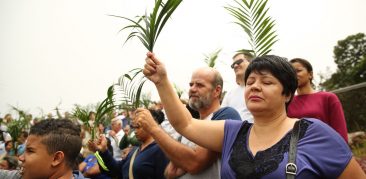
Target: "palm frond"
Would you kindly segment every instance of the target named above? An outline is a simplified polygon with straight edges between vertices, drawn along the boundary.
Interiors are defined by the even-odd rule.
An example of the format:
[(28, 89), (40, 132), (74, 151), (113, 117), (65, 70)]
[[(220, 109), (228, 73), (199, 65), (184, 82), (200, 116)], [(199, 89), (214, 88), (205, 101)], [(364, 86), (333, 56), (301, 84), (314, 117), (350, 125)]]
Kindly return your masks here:
[(143, 16), (137, 16), (137, 21), (130, 18), (120, 16), (112, 15), (112, 16), (124, 19), (130, 22), (132, 24), (125, 27), (120, 30), (121, 31), (128, 29), (132, 29), (132, 32), (128, 36), (125, 42), (126, 43), (129, 39), (134, 38), (138, 38), (147, 49), (152, 52), (154, 48), (156, 41), (167, 21), (171, 16), (172, 14), (182, 1), (183, 0), (168, 0), (165, 3), (161, 0), (155, 0), (155, 5), (153, 9), (152, 13), (148, 14), (147, 13)]
[(146, 79), (143, 74), (141, 68), (136, 68), (121, 76), (118, 81), (117, 85), (120, 87), (120, 91), (119, 96), (121, 96), (122, 104), (123, 104), (122, 108), (127, 109), (135, 109), (141, 106), (141, 100), (140, 100), (142, 93), (142, 88), (144, 84), (146, 81)]
[(104, 122), (105, 118), (106, 115), (114, 111), (114, 109), (118, 106), (116, 105), (115, 104), (115, 100), (113, 99), (114, 93), (114, 85), (112, 85), (108, 88), (107, 92), (107, 96), (101, 103), (97, 105), (95, 115), (95, 119), (93, 125), (91, 126), (89, 122), (89, 114), (90, 110), (87, 109), (87, 107), (84, 108), (79, 105), (75, 105), (75, 108), (73, 109), (72, 116), (82, 121), (86, 127), (90, 129), (92, 135), (92, 139), (96, 138), (95, 137), (95, 129), (99, 124)]
[(205, 55), (205, 59), (204, 60), (206, 64), (210, 67), (215, 67), (217, 58), (218, 58), (218, 56), (222, 49), (219, 49), (207, 55)]
[(245, 0), (237, 1), (239, 0), (234, 0), (237, 6), (231, 5), (224, 8), (228, 10), (231, 15), (237, 19), (236, 23), (244, 30), (248, 37), (248, 41), (252, 49), (243, 49), (238, 51), (251, 52), (255, 56), (260, 56), (268, 54), (271, 50), (271, 47), (278, 41), (276, 31), (274, 30), (275, 22), (271, 17), (266, 14), (270, 8), (266, 7), (268, 0)]

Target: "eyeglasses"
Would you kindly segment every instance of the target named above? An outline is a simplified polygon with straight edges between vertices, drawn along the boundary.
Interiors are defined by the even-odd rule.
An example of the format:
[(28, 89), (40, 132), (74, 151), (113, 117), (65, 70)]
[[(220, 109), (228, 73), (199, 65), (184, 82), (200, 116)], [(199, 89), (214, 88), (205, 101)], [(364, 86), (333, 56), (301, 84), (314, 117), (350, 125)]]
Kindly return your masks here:
[(240, 65), (244, 60), (245, 59), (240, 59), (232, 63), (231, 68), (234, 69), (235, 64)]

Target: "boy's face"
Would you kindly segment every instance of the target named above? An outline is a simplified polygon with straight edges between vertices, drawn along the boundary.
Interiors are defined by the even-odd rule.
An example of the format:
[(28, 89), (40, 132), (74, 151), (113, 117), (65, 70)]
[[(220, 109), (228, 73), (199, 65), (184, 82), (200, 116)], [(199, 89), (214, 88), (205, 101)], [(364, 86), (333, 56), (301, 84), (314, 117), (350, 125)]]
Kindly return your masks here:
[(43, 138), (44, 137), (34, 135), (30, 135), (27, 140), (26, 143), (26, 148), (24, 154), (19, 157), (19, 159), (22, 163), (22, 167), (23, 171), (22, 170), (23, 179), (34, 179), (47, 178), (51, 177), (53, 169), (51, 165), (54, 158), (52, 154), (49, 154), (47, 150), (45, 145), (41, 142)]

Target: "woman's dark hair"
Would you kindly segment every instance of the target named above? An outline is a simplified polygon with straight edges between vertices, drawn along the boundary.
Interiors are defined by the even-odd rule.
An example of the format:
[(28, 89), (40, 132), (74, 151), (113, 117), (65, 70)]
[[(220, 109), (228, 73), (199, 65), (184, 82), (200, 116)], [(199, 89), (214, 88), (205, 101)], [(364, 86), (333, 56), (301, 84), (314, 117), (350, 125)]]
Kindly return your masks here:
[(282, 94), (288, 96), (290, 96), (290, 100), (286, 103), (286, 110), (288, 105), (291, 101), (297, 88), (297, 78), (296, 73), (294, 69), (290, 63), (288, 62), (286, 58), (281, 57), (273, 55), (264, 55), (266, 56), (257, 57), (250, 63), (246, 70), (244, 80), (246, 85), (246, 83), (248, 78), (251, 73), (254, 72), (261, 74), (261, 72), (266, 71), (270, 72), (273, 76), (279, 80), (283, 87), (283, 91)]
[[(305, 68), (309, 73), (313, 73), (313, 69), (312, 66), (309, 61), (306, 60), (301, 58), (293, 58), (295, 59), (291, 59), (290, 62), (291, 63), (296, 63), (296, 62), (301, 64), (301, 65), (305, 67)], [(315, 86), (313, 82), (312, 83), (313, 78), (313, 76), (310, 80), (310, 82), (313, 88), (315, 88)]]
[(164, 113), (160, 110), (149, 109), (149, 110), (151, 114), (154, 119), (159, 125), (164, 121), (165, 117)]

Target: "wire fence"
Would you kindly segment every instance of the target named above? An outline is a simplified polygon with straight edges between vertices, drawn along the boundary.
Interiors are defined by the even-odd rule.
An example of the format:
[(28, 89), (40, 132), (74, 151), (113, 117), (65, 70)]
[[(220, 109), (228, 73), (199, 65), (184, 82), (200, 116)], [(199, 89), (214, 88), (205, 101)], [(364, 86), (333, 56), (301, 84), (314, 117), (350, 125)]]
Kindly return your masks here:
[(343, 107), (346, 120), (347, 124), (348, 132), (362, 131), (366, 131), (366, 82), (363, 82), (358, 84), (338, 89), (330, 92), (336, 93), (335, 94), (337, 95), (341, 102)]

